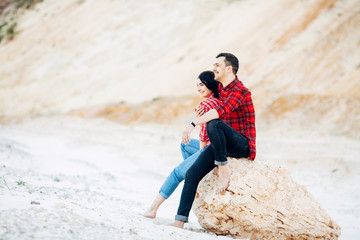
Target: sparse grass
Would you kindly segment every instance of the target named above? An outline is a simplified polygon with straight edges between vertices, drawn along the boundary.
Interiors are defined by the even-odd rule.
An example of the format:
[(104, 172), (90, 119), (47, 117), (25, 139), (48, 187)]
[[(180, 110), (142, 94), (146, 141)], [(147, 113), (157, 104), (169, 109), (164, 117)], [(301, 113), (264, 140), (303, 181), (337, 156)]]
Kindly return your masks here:
[(41, 0), (14, 0), (16, 3), (17, 8), (26, 8), (28, 9), (32, 7), (37, 3), (43, 1)]
[(11, 0), (6, 2), (4, 6), (3, 5), (0, 14), (0, 43), (3, 41), (10, 41), (15, 38), (19, 31), (16, 30), (17, 26), (17, 19), (20, 13), (18, 10), (24, 9), (28, 9), (32, 8), (38, 3), (44, 1), (42, 0)]
[(7, 34), (8, 39), (11, 40), (15, 37), (15, 35), (17, 32), (15, 29), (17, 25), (16, 21), (15, 23), (14, 21), (9, 27), (6, 32)]
[(1, 42), (4, 38), (5, 36), (1, 33), (3, 32), (2, 29), (6, 29), (5, 28), (8, 23), (6, 22), (4, 22), (0, 24), (0, 44)]
[(13, 21), (7, 22), (9, 21), (4, 21), (6, 22), (0, 23), (0, 44), (4, 39), (4, 41), (6, 40), (8, 41), (14, 39), (15, 35), (19, 32), (16, 31), (17, 22)]

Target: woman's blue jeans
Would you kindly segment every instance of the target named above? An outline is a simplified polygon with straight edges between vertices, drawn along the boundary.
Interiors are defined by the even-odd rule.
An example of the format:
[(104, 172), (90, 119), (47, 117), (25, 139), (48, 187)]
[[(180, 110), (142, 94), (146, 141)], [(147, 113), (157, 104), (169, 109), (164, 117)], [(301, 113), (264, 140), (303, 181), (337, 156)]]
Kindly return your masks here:
[(163, 198), (167, 199), (175, 190), (179, 184), (179, 183), (185, 179), (185, 176), (187, 171), (193, 164), (197, 158), (200, 154), (200, 144), (199, 140), (194, 139), (190, 139), (192, 140), (186, 145), (183, 143), (181, 143), (181, 151), (184, 161), (181, 163), (175, 168), (173, 170), (164, 183), (161, 188), (159, 192), (159, 193)]

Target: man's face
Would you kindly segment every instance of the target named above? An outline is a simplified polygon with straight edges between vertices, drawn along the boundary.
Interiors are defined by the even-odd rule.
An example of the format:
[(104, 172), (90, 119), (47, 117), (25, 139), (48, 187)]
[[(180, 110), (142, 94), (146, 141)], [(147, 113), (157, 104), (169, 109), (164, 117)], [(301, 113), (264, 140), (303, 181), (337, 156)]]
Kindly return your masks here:
[(226, 73), (225, 57), (218, 57), (220, 58), (216, 58), (214, 63), (213, 66), (213, 71), (215, 75), (215, 79), (216, 81), (220, 81), (221, 79)]

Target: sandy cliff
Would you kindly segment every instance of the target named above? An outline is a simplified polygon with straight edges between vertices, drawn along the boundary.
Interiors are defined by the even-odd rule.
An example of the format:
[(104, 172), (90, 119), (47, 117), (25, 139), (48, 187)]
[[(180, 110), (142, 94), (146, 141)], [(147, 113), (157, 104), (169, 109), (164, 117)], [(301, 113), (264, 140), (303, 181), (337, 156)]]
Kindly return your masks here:
[[(122, 122), (138, 120), (135, 116), (137, 111), (152, 113), (163, 110), (161, 101), (150, 101), (162, 97), (172, 97), (169, 101), (176, 106), (186, 97), (193, 98), (184, 109), (185, 115), (196, 99), (193, 80), (203, 70), (211, 68), (213, 58), (218, 52), (226, 51), (236, 53), (241, 63), (239, 77), (252, 90), (258, 117), (258, 127), (278, 131), (286, 131), (290, 129), (312, 131), (358, 137), (360, 130), (360, 2), (351, 0), (311, 1), (279, 0), (269, 1), (186, 1), (170, 2), (162, 0), (154, 1), (97, 1), (93, 0), (79, 1), (66, 0), (62, 1), (46, 0), (25, 11), (18, 19), (18, 33), (13, 41), (0, 44), (0, 119), (2, 123), (10, 123), (31, 116), (75, 113), (97, 112), (110, 107), (119, 113), (115, 107), (121, 103), (136, 113)], [(170, 108), (165, 114), (174, 114)]]

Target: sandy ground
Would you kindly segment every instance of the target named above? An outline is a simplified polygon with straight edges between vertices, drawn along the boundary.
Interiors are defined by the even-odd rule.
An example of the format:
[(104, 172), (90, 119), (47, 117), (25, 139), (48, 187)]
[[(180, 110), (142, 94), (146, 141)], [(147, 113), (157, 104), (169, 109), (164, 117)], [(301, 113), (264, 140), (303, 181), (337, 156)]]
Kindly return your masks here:
[[(161, 207), (155, 220), (145, 218), (141, 215), (151, 202), (167, 175), (181, 160), (179, 143), (182, 126), (149, 125), (135, 126), (125, 126), (102, 119), (84, 119), (72, 117), (55, 117), (51, 118), (39, 118), (14, 126), (0, 127), (0, 197), (0, 239), (231, 239), (225, 236), (218, 236), (204, 231), (197, 222), (195, 215), (191, 213), (189, 222), (184, 231), (166, 225), (174, 220), (181, 191), (182, 184), (176, 191)], [(325, 136), (266, 133), (259, 131), (258, 136), (258, 155), (256, 160), (279, 164), (289, 168), (297, 182), (304, 184), (343, 230), (340, 239), (357, 239), (360, 233), (359, 223), (360, 219), (360, 142), (355, 140)]]

